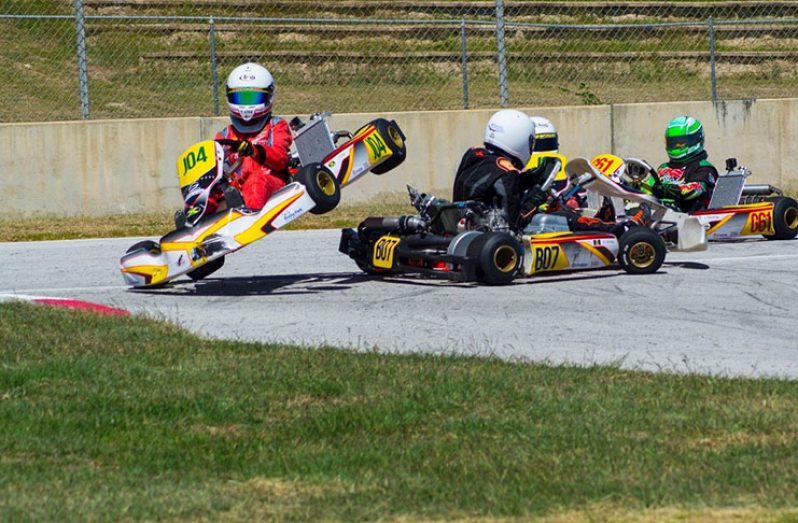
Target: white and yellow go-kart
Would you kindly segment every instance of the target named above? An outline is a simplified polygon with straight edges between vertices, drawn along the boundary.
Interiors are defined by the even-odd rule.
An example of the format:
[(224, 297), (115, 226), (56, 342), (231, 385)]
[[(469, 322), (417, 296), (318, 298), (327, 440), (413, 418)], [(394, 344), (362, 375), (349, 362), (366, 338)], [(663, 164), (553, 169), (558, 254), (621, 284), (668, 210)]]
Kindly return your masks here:
[[(751, 173), (747, 168), (737, 165), (736, 159), (730, 157), (726, 162), (726, 168), (718, 177), (710, 200), (706, 208), (693, 211), (688, 215), (698, 220), (704, 229), (708, 240), (725, 240), (760, 235), (769, 240), (785, 240), (794, 238), (798, 233), (798, 201), (783, 194), (781, 190), (770, 185), (755, 185), (747, 184), (747, 180)], [(590, 163), (596, 170), (618, 182), (623, 181), (636, 188), (647, 175), (657, 176), (656, 171), (645, 161), (635, 158), (623, 158), (609, 154), (602, 154), (593, 158)], [(588, 195), (588, 207), (598, 205), (596, 198)], [(675, 216), (674, 211), (669, 211), (668, 216)]]
[(226, 256), (286, 225), (307, 212), (322, 214), (334, 209), (339, 202), (341, 189), (370, 171), (381, 175), (402, 163), (406, 155), (405, 137), (395, 121), (376, 119), (363, 127), (337, 148), (331, 133), (327, 125), (328, 113), (313, 115), (310, 122), (294, 131), (294, 141), (300, 164), (292, 182), (274, 193), (264, 207), (256, 212), (239, 207), (224, 210), (205, 216), (204, 207), (208, 195), (216, 184), (224, 184), (226, 180), (224, 148), (215, 141), (209, 140), (195, 144), (182, 153), (176, 162), (182, 193), (190, 214), (182, 226), (155, 241), (141, 241), (130, 247), (120, 261), (120, 269), (126, 283), (134, 287), (145, 287), (161, 285), (185, 274), (193, 280), (201, 280), (222, 267)]

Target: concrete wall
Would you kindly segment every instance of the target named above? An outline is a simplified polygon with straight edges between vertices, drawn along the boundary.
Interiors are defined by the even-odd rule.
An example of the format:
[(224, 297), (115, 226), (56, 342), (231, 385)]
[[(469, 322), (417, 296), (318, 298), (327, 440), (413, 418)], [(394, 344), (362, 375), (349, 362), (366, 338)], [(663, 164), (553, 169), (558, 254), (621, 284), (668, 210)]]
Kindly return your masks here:
[[(209, 137), (226, 124), (226, 118), (172, 118), (168, 119), (124, 120), (0, 125), (0, 192), (6, 196), (1, 214), (97, 215), (172, 210), (181, 206), (174, 161), (185, 147)], [(631, 104), (627, 105), (521, 109), (550, 118), (558, 128), (563, 155), (589, 157), (610, 151), (623, 156), (637, 156), (656, 164), (665, 158), (663, 132), (668, 120), (685, 113), (699, 118), (705, 126), (710, 159), (721, 169), (727, 156), (735, 156), (755, 173), (752, 182), (775, 184), (792, 193), (798, 193), (798, 151), (791, 147), (798, 137), (798, 99), (749, 101)], [(448, 197), (454, 172), (463, 152), (470, 146), (481, 143), (484, 126), (493, 110), (333, 115), (330, 128), (355, 130), (377, 115), (396, 119), (408, 138), (408, 159), (402, 166), (382, 176), (367, 176), (343, 191), (342, 203), (365, 201), (387, 193), (402, 193), (407, 183)]]

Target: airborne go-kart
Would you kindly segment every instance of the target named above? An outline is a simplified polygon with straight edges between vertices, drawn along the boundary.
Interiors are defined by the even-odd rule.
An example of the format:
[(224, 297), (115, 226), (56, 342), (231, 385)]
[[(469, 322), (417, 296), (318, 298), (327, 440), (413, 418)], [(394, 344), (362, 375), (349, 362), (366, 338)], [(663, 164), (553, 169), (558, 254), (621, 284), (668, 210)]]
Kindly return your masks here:
[[(253, 211), (236, 205), (209, 215), (205, 214), (208, 197), (213, 190), (223, 190), (228, 204), (238, 198), (236, 204), (241, 203), (239, 192), (232, 191), (228, 174), (237, 168), (236, 164), (226, 167), (224, 147), (212, 140), (203, 141), (188, 148), (178, 159), (177, 166), (181, 189), (186, 206), (176, 217), (176, 229), (156, 241), (147, 240), (134, 244), (121, 259), (120, 266), (125, 282), (134, 287), (158, 286), (185, 274), (193, 280), (200, 280), (222, 267), (226, 255), (234, 252), (284, 226), (307, 212), (322, 214), (334, 209), (340, 200), (340, 189), (370, 171), (380, 175), (399, 165), (406, 157), (405, 137), (396, 123), (381, 118), (374, 120), (352, 135), (348, 133), (330, 133), (327, 123), (328, 113), (313, 115), (307, 124), (295, 127), (294, 141), (299, 165), (292, 182), (275, 192), (261, 210)], [(351, 137), (337, 148), (333, 139), (343, 134)]]
[[(795, 199), (783, 195), (782, 190), (770, 185), (749, 185), (745, 183), (752, 172), (746, 168), (738, 165), (735, 158), (728, 158), (726, 162), (726, 170), (719, 175), (707, 208), (691, 212), (690, 216), (697, 218), (705, 229), (708, 240), (725, 240), (760, 235), (770, 240), (785, 240), (794, 238), (798, 233), (798, 204)], [(640, 187), (643, 179), (650, 174), (657, 179), (657, 171), (644, 161), (636, 158), (622, 158), (608, 153), (594, 157), (591, 163), (599, 172), (616, 180), (622, 179), (634, 187)], [(597, 196), (588, 196), (588, 206), (598, 206)]]
[[(673, 221), (663, 220), (667, 209), (654, 198), (628, 189), (597, 172), (585, 158), (576, 158), (565, 166), (569, 182), (553, 195), (549, 203), (563, 202), (584, 187), (610, 198), (629, 199), (648, 205), (651, 212), (650, 226), (633, 226), (618, 236), (603, 232), (570, 231), (565, 217), (541, 212), (535, 215), (520, 236), (511, 234), (503, 211), (475, 202), (449, 202), (421, 194), (409, 187), (411, 202), (418, 212), (416, 216), (369, 217), (355, 229), (343, 229), (339, 249), (353, 259), (362, 271), (380, 275), (414, 273), (460, 281), (474, 281), (494, 285), (508, 284), (517, 276), (531, 276), (544, 272), (603, 268), (617, 263), (629, 274), (655, 273), (663, 263), (668, 246), (662, 236), (669, 229), (680, 229), (679, 243), (670, 245), (672, 250), (700, 250), (706, 248), (706, 240), (699, 222), (684, 215), (675, 216)], [(549, 190), (560, 166), (553, 166), (543, 188)]]

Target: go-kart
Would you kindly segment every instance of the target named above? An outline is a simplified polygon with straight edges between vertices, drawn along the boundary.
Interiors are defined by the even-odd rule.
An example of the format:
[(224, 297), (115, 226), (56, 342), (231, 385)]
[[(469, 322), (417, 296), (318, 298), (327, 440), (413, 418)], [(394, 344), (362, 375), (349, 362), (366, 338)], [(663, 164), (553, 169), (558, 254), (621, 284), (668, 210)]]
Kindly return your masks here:
[[(338, 250), (351, 257), (360, 269), (368, 273), (382, 275), (413, 273), (459, 281), (499, 285), (510, 284), (516, 276), (531, 276), (544, 272), (602, 268), (618, 263), (622, 269), (631, 274), (655, 273), (663, 263), (668, 247), (674, 250), (699, 250), (707, 248), (702, 228), (696, 219), (681, 215), (668, 222), (664, 219), (667, 209), (654, 198), (628, 189), (597, 172), (585, 158), (576, 158), (564, 167), (569, 179), (560, 191), (551, 191), (552, 184), (560, 167), (554, 163), (542, 188), (552, 192), (545, 212), (537, 212), (519, 235), (512, 233), (503, 210), (474, 201), (450, 202), (422, 194), (408, 186), (411, 203), (419, 214), (394, 217), (369, 217), (355, 229), (343, 229)], [(551, 212), (583, 188), (588, 188), (609, 198), (631, 199), (649, 206), (651, 218), (647, 226), (631, 226), (619, 233), (570, 231), (565, 217)], [(663, 235), (673, 228), (681, 230), (678, 244), (666, 242)]]
[[(139, 242), (130, 247), (120, 261), (120, 268), (126, 283), (134, 287), (160, 286), (184, 274), (193, 280), (203, 279), (222, 267), (226, 256), (286, 225), (307, 212), (322, 214), (334, 209), (340, 200), (340, 189), (369, 172), (381, 175), (402, 163), (406, 155), (405, 137), (396, 122), (378, 118), (364, 126), (353, 135), (342, 131), (331, 133), (327, 123), (328, 113), (316, 113), (306, 125), (296, 119), (292, 123), (297, 160), (292, 181), (274, 193), (262, 209), (255, 211), (245, 208), (239, 192), (232, 186), (229, 174), (238, 167), (237, 162), (227, 167), (224, 146), (212, 140), (200, 142), (186, 149), (177, 160), (177, 169), (185, 207), (176, 214), (176, 229), (156, 241), (148, 240)], [(223, 191), (226, 207), (212, 214), (206, 214), (209, 195), (214, 191)], [(343, 136), (349, 139), (337, 147), (335, 141)]]
[[(781, 190), (771, 185), (751, 185), (745, 183), (752, 172), (748, 169), (737, 165), (736, 159), (730, 157), (726, 162), (726, 170), (719, 175), (707, 208), (694, 211), (689, 214), (698, 219), (706, 231), (708, 240), (725, 240), (760, 235), (769, 240), (785, 240), (794, 238), (798, 233), (798, 204), (795, 199), (785, 196)], [(658, 180), (656, 170), (645, 161), (637, 158), (622, 158), (608, 153), (594, 157), (591, 163), (601, 173), (617, 181), (621, 180), (636, 188), (640, 188), (642, 180), (649, 175)], [(590, 194), (586, 200), (588, 208), (600, 205), (600, 196)]]

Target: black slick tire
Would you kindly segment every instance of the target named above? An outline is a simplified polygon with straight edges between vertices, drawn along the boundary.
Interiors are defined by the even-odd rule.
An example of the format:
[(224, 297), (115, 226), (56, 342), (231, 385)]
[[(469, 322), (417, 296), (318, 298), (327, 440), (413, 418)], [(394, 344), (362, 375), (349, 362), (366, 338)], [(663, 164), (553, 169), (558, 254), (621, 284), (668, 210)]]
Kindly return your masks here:
[(798, 233), (798, 203), (795, 199), (788, 197), (777, 197), (769, 200), (774, 204), (773, 215), (774, 229), (775, 233), (772, 235), (763, 235), (767, 240), (787, 240), (795, 238)]
[(192, 280), (197, 281), (202, 280), (223, 267), (226, 258), (223, 256), (201, 266), (194, 270), (187, 273), (187, 274)]
[(370, 171), (379, 176), (393, 169), (402, 163), (406, 157), (406, 150), (405, 137), (401, 130), (395, 122), (379, 118), (372, 122), (392, 153), (390, 157), (382, 163), (378, 165)]
[(522, 259), (522, 250), (520, 244), (511, 234), (503, 232), (486, 232), (471, 243), (468, 248), (470, 256), (477, 256), (476, 276), (478, 282), (489, 285), (507, 285), (513, 281), (519, 269)]
[(330, 170), (320, 163), (313, 163), (302, 167), (298, 173), (294, 176), (294, 180), (304, 185), (308, 194), (315, 203), (315, 207), (309, 211), (313, 214), (324, 214), (334, 209), (340, 201), (340, 186), (338, 181)]
[(619, 242), (619, 250), (618, 261), (622, 269), (631, 274), (650, 274), (656, 272), (661, 266), (665, 259), (666, 253), (666, 247), (662, 238), (654, 230), (644, 227), (633, 227), (621, 235)]

